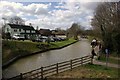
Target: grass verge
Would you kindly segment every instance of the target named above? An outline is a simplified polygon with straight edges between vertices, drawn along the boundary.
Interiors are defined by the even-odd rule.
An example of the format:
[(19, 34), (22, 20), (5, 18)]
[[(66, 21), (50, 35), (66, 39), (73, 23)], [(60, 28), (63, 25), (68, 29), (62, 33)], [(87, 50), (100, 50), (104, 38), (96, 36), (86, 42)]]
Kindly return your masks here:
[[(118, 64), (118, 63), (120, 60), (119, 58), (118, 60), (118, 56), (115, 55), (117, 54), (111, 54), (110, 56), (109, 54), (108, 61), (109, 63)], [(99, 61), (104, 62), (106, 61), (106, 55), (104, 54), (102, 54)], [(113, 55), (114, 55), (114, 56), (113, 57)]]
[(50, 76), (49, 78), (118, 78), (118, 69), (114, 68), (110, 68), (106, 69), (105, 66), (96, 65), (92, 64), (94, 65), (90, 64), (87, 64), (83, 65), (79, 67), (75, 68), (71, 71), (72, 70), (68, 70), (64, 72), (62, 72), (58, 74)]
[(25, 41), (9, 40), (3, 40), (2, 43), (2, 64), (4, 64), (8, 62), (12, 59), (19, 56), (23, 56), (36, 53), (37, 52), (49, 49), (57, 48), (68, 45), (69, 44), (76, 42), (76, 40), (72, 39), (67, 40), (58, 42), (51, 42), (50, 44), (41, 42), (37, 42)]

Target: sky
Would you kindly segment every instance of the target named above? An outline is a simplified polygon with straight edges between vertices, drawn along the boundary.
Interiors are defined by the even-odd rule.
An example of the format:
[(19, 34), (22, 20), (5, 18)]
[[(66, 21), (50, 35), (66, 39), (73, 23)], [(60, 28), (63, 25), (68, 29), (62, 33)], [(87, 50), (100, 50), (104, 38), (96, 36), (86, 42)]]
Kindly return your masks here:
[(25, 22), (26, 25), (30, 25), (28, 24), (31, 23), (35, 29), (38, 25), (39, 29), (41, 28), (50, 29), (54, 29), (58, 28), (65, 29), (70, 28), (73, 23), (77, 23), (79, 24), (86, 29), (90, 29), (91, 27), (90, 22), (91, 24), (91, 20), (93, 17), (95, 9), (102, 1), (98, 0), (97, 1), (93, 0), (56, 0), (34, 0), (34, 2), (30, 0), (1, 0), (0, 5), (0, 24), (3, 24), (4, 22), (2, 18), (4, 18), (3, 17), (8, 19), (9, 18), (15, 16), (21, 17)]

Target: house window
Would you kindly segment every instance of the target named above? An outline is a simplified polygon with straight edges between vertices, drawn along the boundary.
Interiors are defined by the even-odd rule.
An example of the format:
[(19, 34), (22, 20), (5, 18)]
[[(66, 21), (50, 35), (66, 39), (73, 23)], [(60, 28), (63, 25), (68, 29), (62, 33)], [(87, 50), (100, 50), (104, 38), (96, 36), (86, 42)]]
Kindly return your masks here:
[(14, 32), (17, 32), (17, 29), (14, 29)]
[(26, 30), (27, 33), (30, 33), (30, 30)]
[(35, 33), (35, 31), (32, 31), (32, 33)]
[(19, 29), (19, 32), (21, 32), (21, 29)]

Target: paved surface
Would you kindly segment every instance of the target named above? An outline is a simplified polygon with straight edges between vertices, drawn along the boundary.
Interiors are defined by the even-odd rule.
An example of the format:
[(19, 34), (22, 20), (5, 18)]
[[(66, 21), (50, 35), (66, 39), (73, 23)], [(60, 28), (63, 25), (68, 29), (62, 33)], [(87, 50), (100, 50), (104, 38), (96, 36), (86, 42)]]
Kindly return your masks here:
[[(94, 59), (93, 64), (94, 64), (106, 66), (106, 62), (102, 62), (95, 60)], [(108, 65), (107, 63), (108, 67), (120, 68), (120, 65), (116, 64), (108, 63)]]

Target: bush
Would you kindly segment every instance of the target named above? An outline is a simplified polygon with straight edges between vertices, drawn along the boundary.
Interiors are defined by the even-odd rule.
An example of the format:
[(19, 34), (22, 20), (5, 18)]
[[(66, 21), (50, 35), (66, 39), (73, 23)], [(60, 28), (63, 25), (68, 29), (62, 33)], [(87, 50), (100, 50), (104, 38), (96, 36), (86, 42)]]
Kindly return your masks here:
[(120, 46), (120, 33), (116, 33), (118, 34), (113, 34), (113, 37), (112, 35), (113, 38), (112, 37), (113, 41), (115, 51), (118, 51), (116, 52), (120, 54), (120, 48), (119, 50)]
[(10, 33), (8, 32), (9, 33), (5, 33), (5, 38), (7, 39), (11, 39)]
[(48, 44), (39, 44), (36, 46), (40, 49), (45, 50), (43, 49), (47, 49), (51, 46)]

